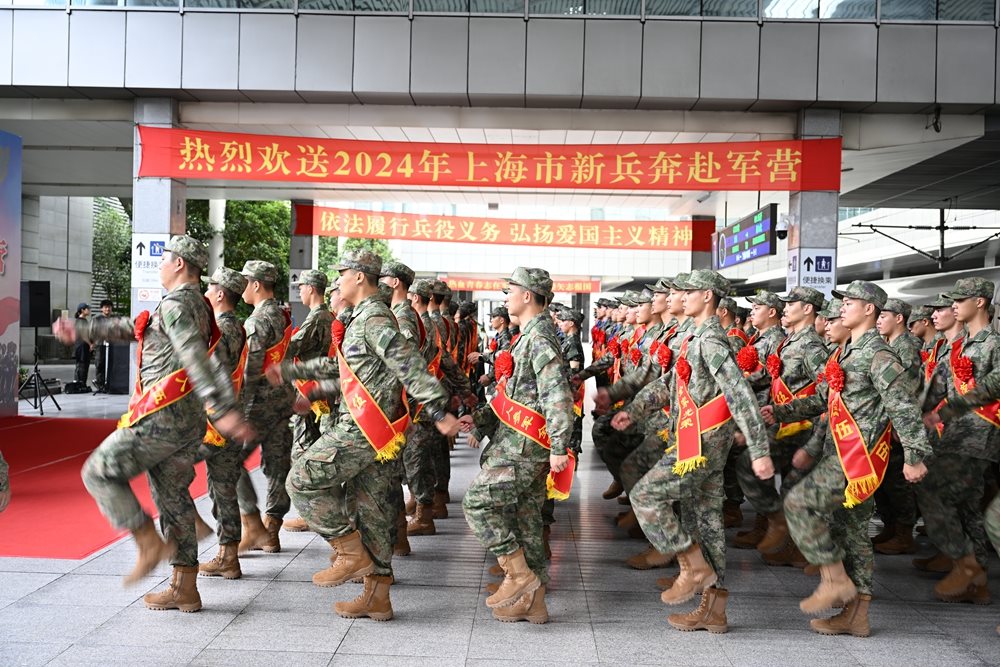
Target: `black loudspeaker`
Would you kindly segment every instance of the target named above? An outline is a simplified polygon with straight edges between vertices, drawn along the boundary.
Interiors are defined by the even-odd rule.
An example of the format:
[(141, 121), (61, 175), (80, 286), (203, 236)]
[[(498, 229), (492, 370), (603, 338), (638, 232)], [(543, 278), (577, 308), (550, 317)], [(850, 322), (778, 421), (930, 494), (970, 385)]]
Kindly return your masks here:
[(124, 343), (116, 343), (109, 345), (107, 352), (107, 365), (106, 382), (108, 394), (128, 394), (131, 390), (129, 383), (130, 362), (132, 357), (130, 344)]
[(20, 292), (20, 327), (48, 327), (52, 325), (50, 307), (50, 283), (46, 281), (21, 281)]

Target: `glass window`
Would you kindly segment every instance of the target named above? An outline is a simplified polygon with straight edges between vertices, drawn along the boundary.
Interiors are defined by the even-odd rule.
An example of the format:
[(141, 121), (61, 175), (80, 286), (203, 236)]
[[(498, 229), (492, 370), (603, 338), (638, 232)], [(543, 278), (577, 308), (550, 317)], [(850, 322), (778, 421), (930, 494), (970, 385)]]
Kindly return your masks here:
[(874, 20), (875, 16), (876, 4), (875, 0), (821, 0), (820, 7), (820, 18), (827, 19), (841, 19)]
[[(0, 1), (0, 5), (12, 5), (16, 7), (66, 7), (66, 0), (7, 0), (5, 1)], [(117, 4), (116, 2), (106, 3), (109, 4)]]
[(704, 0), (702, 4), (702, 15), (708, 17), (758, 17), (758, 6), (756, 0)]
[(812, 19), (818, 18), (819, 9), (818, 4), (818, 0), (764, 0), (764, 16), (767, 18)]
[(584, 0), (532, 0), (528, 3), (530, 15), (584, 15)]
[(935, 20), (936, 10), (936, 0), (881, 0), (881, 20), (910, 20), (931, 21)]
[(588, 0), (585, 4), (586, 13), (590, 15), (621, 16), (640, 16), (641, 12), (641, 0)]
[(938, 19), (942, 21), (974, 21), (993, 22), (995, 18), (994, 11), (994, 0), (939, 0), (938, 7)]
[[(195, 8), (223, 8), (246, 9), (294, 9), (294, 0), (185, 0), (185, 6)], [(158, 6), (162, 2), (167, 2), (176, 5), (176, 0), (127, 0), (130, 7), (142, 3), (148, 6)]]
[[(384, 12), (409, 13), (409, 0), (299, 0), (298, 6), (300, 10), (319, 11), (352, 11), (377, 13)], [(185, 0), (186, 5), (191, 0)]]
[(700, 0), (646, 0), (646, 16), (696, 16), (700, 15)]

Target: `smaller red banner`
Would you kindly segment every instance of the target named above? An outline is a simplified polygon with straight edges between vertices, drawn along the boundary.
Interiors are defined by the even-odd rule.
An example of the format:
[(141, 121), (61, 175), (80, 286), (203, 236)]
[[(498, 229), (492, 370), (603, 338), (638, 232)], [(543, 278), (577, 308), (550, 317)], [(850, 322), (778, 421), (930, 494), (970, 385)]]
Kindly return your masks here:
[[(483, 278), (448, 276), (439, 278), (455, 291), (500, 291), (508, 286), (508, 280), (501, 278)], [(600, 279), (580, 278), (582, 279), (557, 279), (553, 281), (553, 292), (562, 293), (597, 293), (603, 291)]]

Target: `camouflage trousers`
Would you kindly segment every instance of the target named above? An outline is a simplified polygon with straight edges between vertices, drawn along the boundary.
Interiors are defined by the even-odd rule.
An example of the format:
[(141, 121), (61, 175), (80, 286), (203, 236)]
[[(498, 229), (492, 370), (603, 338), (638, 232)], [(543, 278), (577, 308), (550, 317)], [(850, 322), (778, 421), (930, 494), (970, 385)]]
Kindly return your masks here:
[(935, 546), (948, 557), (956, 560), (973, 552), (982, 567), (987, 563), (989, 548), (981, 505), (984, 487), (984, 476), (991, 462), (943, 451), (928, 462), (928, 473), (916, 489), (917, 502), (927, 528), (928, 537)]
[(644, 438), (644, 434), (634, 425), (623, 431), (617, 431), (611, 425), (611, 419), (617, 412), (613, 412), (595, 419), (592, 434), (595, 449), (614, 479), (620, 482), (621, 466), (628, 455), (637, 448)]
[(130, 480), (143, 473), (147, 474), (154, 502), (158, 510), (160, 527), (165, 539), (176, 543), (177, 551), (170, 564), (192, 568), (198, 565), (198, 550), (195, 529), (195, 507), (188, 488), (194, 478), (194, 462), (198, 445), (204, 434), (204, 424), (195, 432), (188, 434), (166, 432), (155, 437), (148, 434), (148, 425), (141, 423), (135, 428), (118, 429), (108, 436), (84, 463), (81, 474), (84, 484), (103, 514), (115, 528), (134, 531), (142, 526), (148, 518), (130, 486)]
[(666, 445), (660, 436), (654, 433), (646, 436), (634, 450), (626, 456), (620, 467), (620, 480), (626, 492), (630, 494), (639, 480), (651, 470), (663, 456)]
[(917, 510), (914, 486), (907, 482), (903, 474), (904, 452), (898, 438), (893, 437), (888, 465), (883, 482), (875, 494), (876, 510), (881, 517), (885, 525), (890, 526), (895, 524), (914, 525), (917, 519)]
[(295, 460), (319, 438), (321, 434), (321, 424), (312, 412), (304, 415), (295, 414), (290, 419), (292, 435), (291, 460)]
[(739, 480), (738, 469), (738, 463), (741, 452), (737, 447), (731, 447), (723, 473), (724, 479), (724, 490), (725, 500), (741, 505), (745, 502), (746, 498)]
[(451, 466), (450, 462), (451, 448), (452, 441), (443, 436), (436, 442), (431, 443), (431, 457), (435, 482), (434, 486), (435, 490), (443, 492), (448, 491), (450, 480)]
[(466, 492), (462, 503), (468, 525), (484, 547), (495, 556), (509, 555), (522, 547), (528, 565), (544, 584), (548, 582), (543, 539), (542, 505), (546, 495), (546, 479), (549, 469), (548, 462), (534, 462), (504, 458), (503, 452), (493, 451)]
[(990, 503), (984, 514), (985, 529), (994, 549), (1000, 555), (1000, 494), (997, 494)]
[[(718, 576), (720, 586), (724, 580), (726, 567), (723, 519), (723, 468), (729, 452), (730, 434), (725, 445), (717, 443), (703, 443), (703, 454), (707, 459), (707, 464), (681, 476), (672, 471), (676, 460), (676, 448), (670, 448), (631, 490), (630, 499), (640, 526), (652, 546), (663, 554), (678, 554), (698, 542), (704, 556)], [(679, 503), (679, 512), (674, 512), (674, 503)]]
[[(290, 507), (290, 500), (285, 486), (291, 463), (292, 434), (287, 417), (279, 417), (269, 420), (251, 415), (251, 424), (257, 433), (260, 441), (262, 470), (267, 482), (267, 490), (265, 514), (282, 520)], [(237, 488), (240, 511), (244, 514), (254, 514), (258, 512), (257, 496), (245, 467), (241, 465), (240, 479)], [(241, 453), (241, 464), (253, 450), (244, 448)]]
[(434, 451), (439, 448), (442, 440), (447, 444), (445, 437), (436, 428), (432, 422), (419, 421), (411, 425), (407, 433), (407, 443), (402, 456), (407, 486), (418, 504), (428, 505), (432, 503), (435, 489), (435, 470), (433, 460)]
[(791, 464), (792, 457), (797, 450), (808, 441), (811, 430), (804, 434), (799, 434), (777, 441), (770, 438), (770, 453), (776, 473), (781, 474), (781, 492), (777, 487), (777, 479), (761, 480), (754, 475), (749, 450), (744, 446), (739, 448), (739, 454), (736, 459), (735, 470), (738, 483), (746, 498), (758, 514), (767, 515), (780, 511), (782, 507), (782, 499), (794, 485), (802, 479), (802, 473), (793, 468)]
[(835, 450), (825, 453), (802, 481), (789, 491), (784, 501), (785, 516), (793, 540), (809, 563), (816, 565), (825, 565), (842, 561), (848, 574), (861, 594), (871, 594), (874, 563), (873, 547), (868, 535), (868, 525), (874, 511), (874, 502), (872, 498), (848, 510), (843, 506), (847, 481)]
[(582, 450), (583, 424), (583, 415), (575, 416), (573, 423), (573, 426), (571, 434), (569, 448), (577, 454), (578, 458)]
[(213, 447), (210, 455), (205, 458), (208, 483), (208, 492), (213, 504), (212, 512), (217, 524), (216, 531), (220, 545), (237, 543), (241, 540), (242, 532), (239, 503), (237, 497), (237, 488), (241, 473), (241, 443), (228, 441), (222, 447)]
[[(391, 493), (391, 487), (398, 468), (398, 462), (381, 463), (375, 460), (374, 450), (360, 434), (357, 440), (336, 440), (329, 431), (295, 461), (288, 476), (287, 489), (295, 508), (311, 529), (327, 541), (350, 534), (356, 528), (375, 565), (375, 574), (385, 576), (392, 575), (391, 563), (394, 540), (393, 534), (397, 508)], [(347, 495), (353, 493), (356, 509), (349, 508)]]

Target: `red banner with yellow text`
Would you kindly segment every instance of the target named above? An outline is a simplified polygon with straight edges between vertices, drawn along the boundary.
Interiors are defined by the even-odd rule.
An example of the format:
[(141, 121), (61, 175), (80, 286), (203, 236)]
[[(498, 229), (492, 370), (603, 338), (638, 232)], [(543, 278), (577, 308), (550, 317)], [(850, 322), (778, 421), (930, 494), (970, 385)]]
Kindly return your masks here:
[(704, 219), (689, 221), (524, 220), (366, 211), (354, 209), (318, 207), (304, 204), (295, 204), (295, 234), (427, 241), (606, 249), (665, 250), (688, 252), (707, 252), (711, 250), (711, 236), (715, 229), (715, 219)]
[(142, 153), (139, 176), (196, 179), (302, 182), (420, 186), (645, 190), (839, 191), (840, 187), (841, 138), (720, 143), (605, 145), (570, 144), (564, 145), (466, 144), (367, 141), (231, 133), (139, 126)]
[[(439, 279), (446, 283), (453, 291), (500, 291), (508, 287), (508, 280), (504, 278), (487, 278), (467, 276), (439, 276)], [(568, 279), (555, 278), (553, 282), (552, 291), (558, 293), (598, 293), (602, 291), (601, 280), (588, 278)]]

